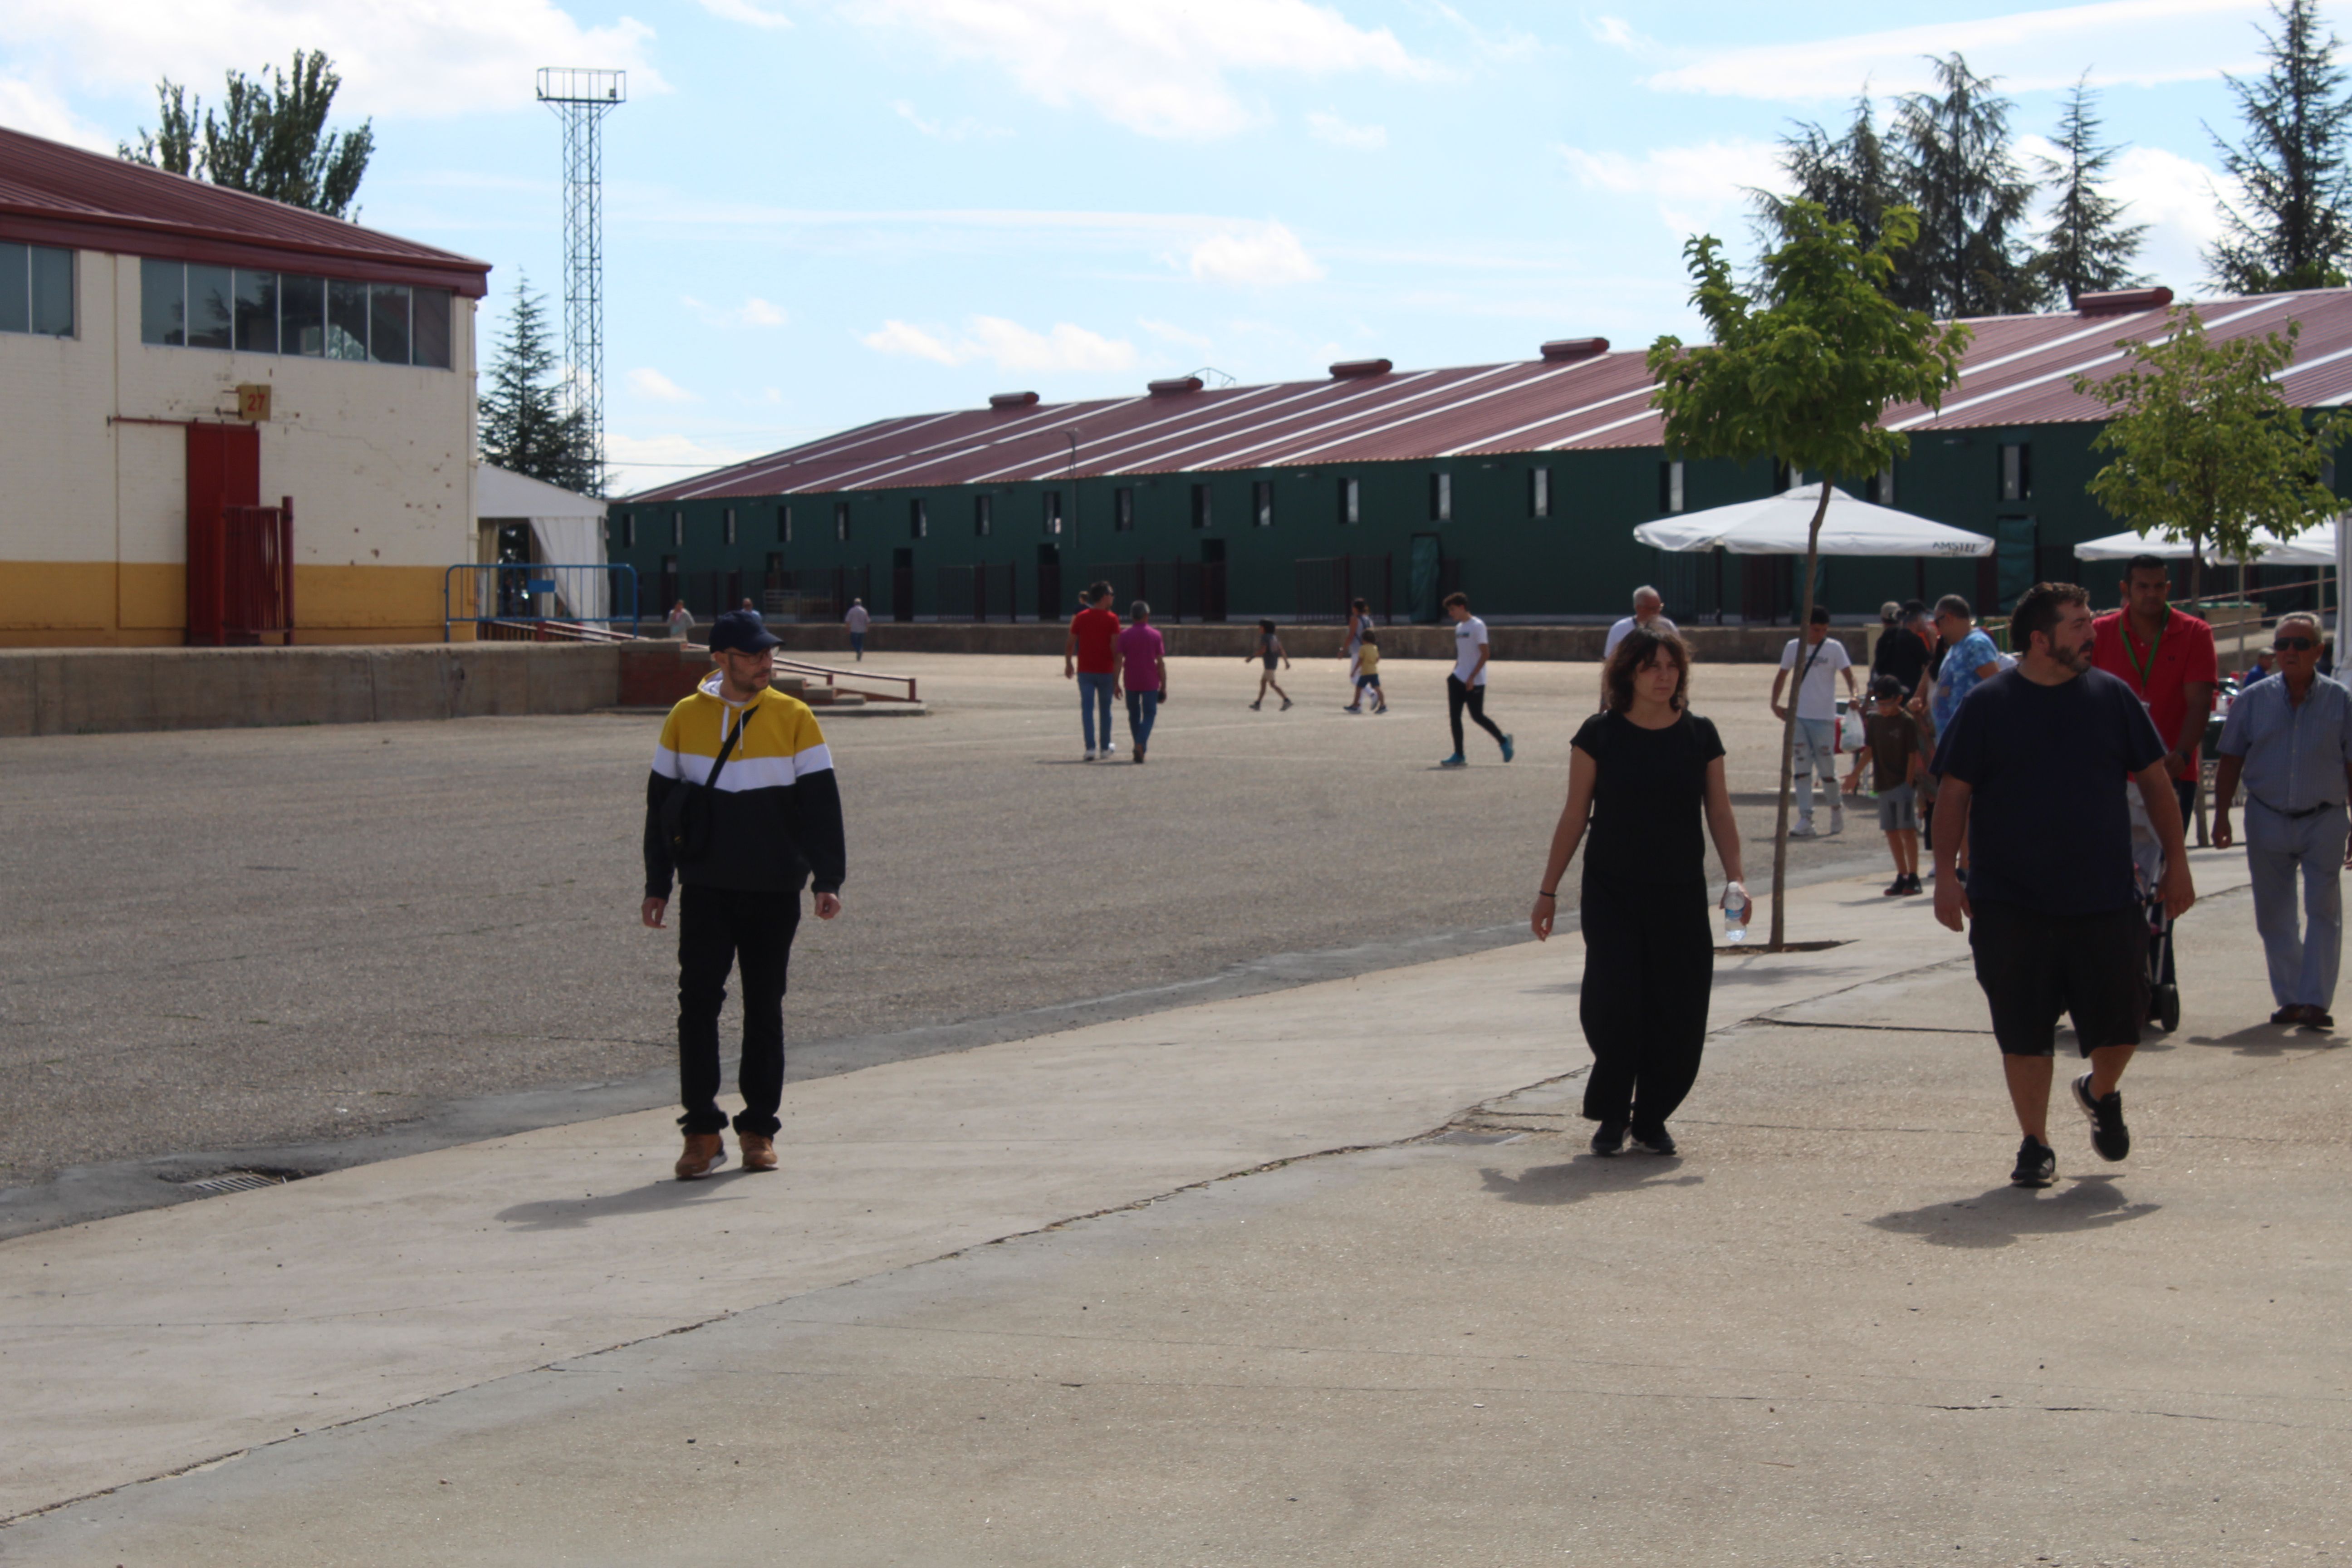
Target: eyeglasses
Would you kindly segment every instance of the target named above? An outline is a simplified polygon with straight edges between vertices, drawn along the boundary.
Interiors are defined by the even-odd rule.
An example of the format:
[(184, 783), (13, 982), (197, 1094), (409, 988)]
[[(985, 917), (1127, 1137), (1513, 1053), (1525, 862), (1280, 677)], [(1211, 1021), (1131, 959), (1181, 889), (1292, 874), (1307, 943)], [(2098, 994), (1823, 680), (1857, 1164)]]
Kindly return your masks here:
[(2318, 646), (2315, 640), (2307, 637), (2278, 637), (2273, 644), (2273, 650), (2278, 652), (2292, 651), (2301, 652), (2312, 650)]

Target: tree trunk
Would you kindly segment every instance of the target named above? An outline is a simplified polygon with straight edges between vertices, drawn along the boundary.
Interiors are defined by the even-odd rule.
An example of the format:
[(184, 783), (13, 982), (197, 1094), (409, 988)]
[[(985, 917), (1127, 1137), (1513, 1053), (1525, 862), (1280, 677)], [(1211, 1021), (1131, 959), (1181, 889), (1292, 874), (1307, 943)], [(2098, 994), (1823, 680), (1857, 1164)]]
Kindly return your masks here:
[[(1767, 952), (1782, 952), (1785, 947), (1785, 874), (1793, 791), (1792, 766), (1796, 715), (1802, 685), (1806, 638), (1810, 628), (1818, 558), (1818, 542), (1830, 496), (1830, 481), (1823, 476), (1820, 499), (1810, 524), (1797, 625), (1798, 654), (1793, 665), (1783, 726), (1772, 872), (1771, 919)], [(1832, 805), (1833, 813), (1840, 804), (1833, 793)], [(1836, 788), (1833, 763), (1831, 788)]]

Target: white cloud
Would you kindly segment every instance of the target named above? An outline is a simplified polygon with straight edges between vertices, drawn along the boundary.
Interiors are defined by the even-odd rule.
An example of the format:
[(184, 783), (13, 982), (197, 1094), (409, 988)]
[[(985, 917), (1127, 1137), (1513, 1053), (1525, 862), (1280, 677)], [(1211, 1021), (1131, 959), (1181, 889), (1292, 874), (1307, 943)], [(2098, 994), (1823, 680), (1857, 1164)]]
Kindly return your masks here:
[(877, 353), (925, 359), (949, 366), (983, 359), (1007, 370), (1100, 372), (1130, 370), (1139, 358), (1133, 344), (1124, 340), (1110, 339), (1066, 321), (1042, 333), (1003, 318), (982, 316), (971, 319), (964, 331), (950, 336), (935, 333), (894, 318), (859, 341)]
[(1269, 221), (1247, 229), (1232, 229), (1207, 237), (1193, 247), (1189, 257), (1189, 269), (1194, 279), (1253, 288), (1318, 280), (1326, 275), (1291, 230), (1280, 223)]
[(1691, 145), (1653, 148), (1638, 155), (1561, 146), (1559, 153), (1583, 186), (1616, 195), (1654, 197), (1662, 221), (1674, 232), (1685, 235), (1716, 229), (1734, 209), (1745, 204), (1748, 189), (1774, 185), (1780, 178), (1777, 149), (1769, 143), (1736, 138)]
[(1137, 324), (1149, 333), (1163, 341), (1203, 352), (1213, 352), (1213, 341), (1203, 335), (1188, 331), (1173, 323), (1145, 318), (1139, 318)]
[(723, 328), (740, 327), (782, 327), (789, 323), (789, 313), (782, 308), (756, 296), (747, 298), (741, 305), (733, 307), (714, 307), (690, 296), (681, 296), (681, 302), (708, 325)]
[(678, 385), (656, 370), (642, 367), (629, 371), (626, 379), (631, 389), (642, 396), (667, 403), (681, 404), (699, 401), (695, 395)]
[(1323, 112), (1310, 112), (1307, 117), (1310, 133), (1315, 139), (1331, 145), (1355, 150), (1374, 151), (1385, 148), (1389, 140), (1384, 127), (1377, 125), (1357, 125), (1333, 114)]
[(788, 313), (781, 308), (758, 297), (748, 297), (739, 311), (739, 319), (746, 325), (767, 327), (781, 327), (786, 325), (789, 320)]
[(2093, 82), (2151, 85), (2242, 71), (2253, 63), (2260, 39), (2247, 24), (2267, 16), (2267, 0), (2106, 0), (1970, 20), (1950, 20), (1843, 37), (1740, 47), (1710, 53), (1647, 79), (1647, 86), (1666, 90), (1784, 101), (1846, 100), (1867, 84), (1879, 95), (1919, 89), (1932, 85), (1927, 57), (1963, 52), (1974, 70), (2000, 79), (2005, 90), (2021, 91), (2069, 86), (2089, 66)]
[(981, 60), (1000, 68), (1027, 94), (1055, 107), (1081, 103), (1127, 129), (1159, 138), (1203, 139), (1230, 134), (1265, 118), (1238, 91), (1232, 79), (1237, 73), (1276, 72), (1319, 76), (1367, 71), (1404, 78), (1432, 74), (1386, 27), (1359, 28), (1334, 8), (1307, 0), (847, 0), (846, 14), (865, 25), (918, 37), (950, 58)]
[(2201, 291), (2207, 274), (2201, 253), (2221, 236), (2223, 225), (2216, 196), (2237, 200), (2242, 188), (2222, 172), (2160, 149), (2130, 146), (2118, 154), (2107, 182), (2108, 195), (2129, 205), (2120, 221), (2148, 226), (2135, 268), (2184, 296)]
[(793, 440), (822, 434), (818, 430), (773, 432), (754, 437), (756, 444), (707, 440), (678, 434), (636, 436), (619, 430), (608, 430), (605, 442), (608, 465), (612, 471), (611, 494), (621, 497), (677, 480), (686, 475), (732, 465), (782, 447)]
[(746, 0), (696, 0), (703, 9), (717, 17), (766, 29), (790, 29), (795, 25), (789, 16), (760, 8)]
[(920, 115), (911, 103), (902, 100), (891, 102), (892, 110), (922, 135), (943, 141), (957, 142), (977, 139), (993, 139), (1010, 136), (1013, 133), (1007, 128), (989, 125), (967, 116), (951, 122), (930, 120)]
[(41, 51), (61, 79), (94, 91), (137, 94), (152, 126), (152, 84), (165, 75), (215, 102), (226, 68), (252, 72), (259, 62), (285, 61), (297, 47), (325, 50), (344, 80), (335, 104), (337, 121), (377, 115), (460, 115), (499, 105), (530, 106), (536, 68), (551, 61), (584, 60), (628, 71), (633, 94), (667, 89), (644, 52), (652, 29), (625, 16), (606, 26), (583, 26), (551, 0), (417, 0), (400, 5), (345, 5), (325, 0), (111, 0), (100, 5), (59, 5), (51, 0), (0, 0), (0, 37), (16, 55)]
[(113, 153), (119, 141), (133, 140), (129, 137), (111, 138), (77, 115), (60, 96), (43, 84), (19, 78), (0, 76), (0, 126), (100, 153)]
[(1601, 16), (1587, 19), (1587, 30), (1595, 40), (1608, 46), (1633, 51), (1645, 47), (1648, 42), (1623, 18), (1608, 16)]

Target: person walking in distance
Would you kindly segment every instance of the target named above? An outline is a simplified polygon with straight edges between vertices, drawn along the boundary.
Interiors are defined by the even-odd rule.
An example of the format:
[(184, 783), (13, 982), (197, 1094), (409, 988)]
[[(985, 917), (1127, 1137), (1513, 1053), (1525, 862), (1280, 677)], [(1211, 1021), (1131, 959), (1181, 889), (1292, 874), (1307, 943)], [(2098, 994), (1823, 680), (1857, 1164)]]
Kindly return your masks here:
[(1832, 836), (1843, 831), (1842, 798), (1836, 771), (1838, 718), (1833, 680), (1842, 673), (1851, 700), (1860, 696), (1850, 657), (1843, 644), (1829, 637), (1829, 614), (1825, 606), (1814, 605), (1804, 638), (1791, 638), (1783, 650), (1769, 701), (1774, 717), (1785, 721), (1789, 713), (1781, 700), (1792, 671), (1797, 671), (1791, 766), (1796, 787), (1797, 825), (1789, 832), (1791, 838), (1813, 838), (1814, 777), (1818, 775), (1831, 805)]
[[(1108, 583), (1096, 582), (1082, 595), (1084, 607), (1074, 616), (1065, 640), (1065, 678), (1076, 678), (1079, 689), (1087, 763), (1112, 756), (1116, 750), (1112, 735), (1112, 708), (1118, 692), (1116, 643), (1120, 632), (1118, 618), (1110, 607), (1112, 590)], [(1101, 732), (1099, 751), (1096, 734), (1097, 712)]]
[(1282, 710), (1286, 710), (1294, 704), (1274, 678), (1278, 665), (1286, 669), (1290, 667), (1290, 662), (1272, 619), (1260, 619), (1256, 648), (1254, 654), (1244, 656), (1244, 662), (1254, 658), (1263, 664), (1257, 695), (1248, 706), (1254, 710), (1260, 709), (1264, 697), (1269, 689), (1281, 699)]
[(1917, 719), (1905, 709), (1906, 689), (1897, 678), (1882, 674), (1873, 683), (1874, 711), (1864, 720), (1864, 741), (1845, 785), (1847, 794), (1858, 794), (1866, 763), (1871, 768), (1880, 822), (1895, 865), (1895, 876), (1885, 896), (1916, 894), (1925, 891), (1918, 875), (1919, 842), (1915, 788), (1925, 773), (1925, 742)]
[(870, 614), (863, 605), (862, 598), (855, 598), (845, 616), (845, 625), (847, 630), (856, 660), (862, 662), (867, 631), (871, 622)]
[(1895, 611), (1891, 622), (1885, 625), (1871, 655), (1870, 679), (1873, 690), (1881, 677), (1896, 679), (1906, 702), (1919, 687), (1934, 651), (1935, 635), (1928, 622), (1925, 605), (1916, 600), (1882, 607), (1882, 621), (1887, 622), (1887, 609)]
[(673, 640), (686, 641), (689, 639), (696, 621), (683, 600), (679, 598), (665, 618), (667, 637)]
[(1352, 713), (1361, 713), (1363, 688), (1360, 679), (1361, 672), (1360, 649), (1372, 626), (1367, 600), (1359, 597), (1352, 600), (1349, 612), (1343, 654), (1348, 663), (1348, 674), (1350, 689), (1350, 703), (1342, 710)]
[(1586, 851), (1579, 909), (1585, 952), (1579, 1016), (1593, 1059), (1581, 1114), (1598, 1124), (1590, 1147), (1600, 1157), (1619, 1154), (1629, 1134), (1639, 1148), (1665, 1156), (1677, 1152), (1666, 1123), (1696, 1082), (1706, 1033), (1713, 970), (1713, 929), (1700, 825), (1710, 833), (1733, 895), (1743, 903), (1740, 839), (1726, 782), (1724, 748), (1713, 723), (1688, 712), (1688, 651), (1676, 632), (1644, 626), (1623, 637), (1606, 668), (1611, 700), (1605, 711), (1586, 720), (1572, 742), (1567, 801), (1557, 824), (1529, 921), (1535, 937), (1547, 941), (1553, 929), (1561, 879), (1580, 842)]
[(1160, 704), (1168, 699), (1164, 637), (1150, 622), (1150, 609), (1148, 602), (1139, 599), (1130, 605), (1130, 624), (1118, 634), (1116, 646), (1123, 678), (1134, 763), (1143, 764)]
[[(2165, 765), (2168, 749), (2132, 689), (2091, 663), (2095, 637), (2084, 589), (2044, 582), (2020, 596), (2011, 615), (2011, 638), (2024, 650), (2020, 664), (1979, 684), (1958, 708), (1931, 764), (1941, 779), (1934, 845), (1938, 874), (1934, 910), (1942, 925), (1967, 932), (2022, 1138), (2011, 1181), (2021, 1187), (2048, 1186), (2056, 1173), (2047, 1123), (2057, 1016), (2067, 1011), (2091, 1069), (2074, 1080), (2072, 1094), (2091, 1122), (2093, 1148), (2109, 1162), (2126, 1158), (2131, 1143), (2118, 1086), (2148, 1013), (2147, 928), (2136, 890), (2125, 778), (2138, 791), (2161, 848), (2165, 869), (2158, 895), (2176, 920), (2195, 902), (2177, 800)], [(1962, 843), (1972, 848), (1967, 885), (1953, 873)]]
[[(2233, 844), (2232, 803), (2242, 780), (2248, 795), (2246, 845), (2255, 913), (2277, 1010), (2271, 1023), (2322, 1030), (2335, 1026), (2329, 1009), (2338, 975), (2343, 941), (2341, 872), (2347, 862), (2347, 797), (2352, 787), (2352, 689), (2316, 671), (2324, 637), (2316, 616), (2297, 612), (2281, 616), (2273, 633), (2274, 674), (2241, 690), (2222, 727), (2214, 796), (2213, 843), (2225, 849)], [(2296, 904), (2299, 874), (2305, 929), (2299, 931)]]
[(1444, 607), (1454, 624), (1456, 657), (1448, 679), (1449, 717), (1454, 751), (1439, 764), (1448, 768), (1466, 766), (1463, 717), (1465, 707), (1475, 723), (1496, 740), (1507, 764), (1515, 756), (1515, 741), (1486, 715), (1484, 709), (1491, 649), (1486, 623), (1471, 614), (1467, 596), (1458, 591), (1444, 597)]
[(1677, 632), (1675, 625), (1663, 615), (1664, 599), (1654, 587), (1646, 584), (1635, 589), (1632, 596), (1632, 614), (1612, 623), (1604, 639), (1600, 708), (1605, 710), (1609, 699), (1606, 671), (1608, 661), (1625, 637), (1636, 627), (1655, 626), (1670, 632)]
[(1356, 700), (1360, 706), (1368, 689), (1374, 703), (1371, 712), (1377, 715), (1388, 710), (1379, 672), (1380, 653), (1377, 633), (1369, 628), (1364, 632), (1361, 646), (1359, 650), (1355, 680)]
[(746, 1171), (773, 1170), (784, 1066), (782, 1005), (803, 886), (814, 882), (815, 914), (827, 921), (838, 916), (846, 860), (840, 799), (828, 746), (810, 709), (771, 687), (775, 636), (744, 612), (719, 616), (710, 633), (714, 672), (672, 709), (662, 728), (647, 784), (641, 923), (662, 930), (675, 877), (679, 889), (679, 1060), (685, 1145), (674, 1169), (679, 1180), (704, 1178), (724, 1163), (727, 1117), (715, 1101), (722, 1080), (718, 1026), (729, 973), (740, 969), (744, 1019), (739, 1087), (746, 1105), (732, 1121)]

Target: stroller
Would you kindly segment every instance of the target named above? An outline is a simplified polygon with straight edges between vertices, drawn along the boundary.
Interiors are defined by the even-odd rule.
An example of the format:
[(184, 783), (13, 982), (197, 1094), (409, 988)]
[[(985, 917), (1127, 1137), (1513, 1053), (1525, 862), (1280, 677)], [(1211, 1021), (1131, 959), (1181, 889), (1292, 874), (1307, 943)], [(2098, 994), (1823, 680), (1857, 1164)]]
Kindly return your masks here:
[(2161, 847), (2137, 788), (2126, 783), (2126, 791), (2130, 816), (2135, 888), (2148, 932), (2147, 964), (2149, 1001), (2148, 1021), (2157, 1024), (2168, 1034), (2178, 1029), (2180, 1013), (2178, 982), (2165, 979), (2173, 970), (2173, 921), (2166, 910), (2159, 889), (2165, 868)]

